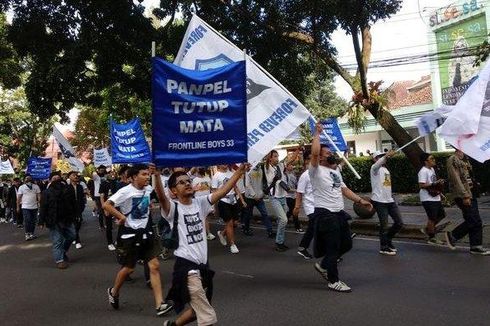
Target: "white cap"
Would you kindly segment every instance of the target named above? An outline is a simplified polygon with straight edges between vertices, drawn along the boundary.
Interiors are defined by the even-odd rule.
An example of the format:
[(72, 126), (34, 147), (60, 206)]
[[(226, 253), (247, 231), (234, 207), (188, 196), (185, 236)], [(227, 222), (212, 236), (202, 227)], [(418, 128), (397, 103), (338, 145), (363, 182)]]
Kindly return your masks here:
[(384, 152), (377, 150), (379, 151), (376, 151), (374, 152), (372, 157), (374, 158), (378, 158), (376, 157), (381, 156), (385, 154)]

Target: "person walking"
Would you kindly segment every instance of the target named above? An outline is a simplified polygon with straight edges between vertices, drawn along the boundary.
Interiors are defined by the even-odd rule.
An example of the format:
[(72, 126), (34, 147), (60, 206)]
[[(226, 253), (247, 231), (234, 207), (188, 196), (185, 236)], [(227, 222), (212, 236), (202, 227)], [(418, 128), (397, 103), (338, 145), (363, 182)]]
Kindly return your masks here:
[(372, 204), (351, 191), (345, 184), (339, 171), (338, 172), (337, 160), (328, 149), (326, 146), (322, 148), (320, 141), (320, 135), (323, 131), (323, 127), (321, 123), (317, 123), (311, 149), (312, 155), (309, 171), (310, 179), (312, 184), (315, 207), (314, 213), (316, 221), (315, 230), (315, 238), (314, 254), (316, 258), (323, 257), (321, 263), (315, 263), (314, 267), (327, 282), (327, 285), (330, 290), (341, 292), (350, 292), (351, 288), (339, 279), (339, 275), (337, 265), (339, 259), (352, 248), (352, 241), (350, 228), (348, 222), (349, 216), (344, 210), (344, 205), (343, 196), (372, 210)]
[(418, 174), (418, 179), (420, 190), (419, 192), (420, 200), (426, 212), (428, 219), (426, 228), (422, 230), (428, 237), (427, 243), (434, 245), (442, 245), (445, 243), (435, 237), (438, 228), (438, 224), (444, 219), (446, 215), (441, 200), (442, 189), (444, 186), (444, 179), (438, 179), (434, 168), (436, 165), (436, 161), (433, 155), (426, 153), (421, 153), (420, 160), (423, 165)]
[(24, 222), (25, 228), (25, 240), (28, 241), (35, 239), (36, 237), (34, 234), (37, 221), (38, 210), (40, 201), (40, 195), (41, 191), (38, 185), (34, 183), (32, 178), (30, 175), (26, 175), (24, 182), (19, 188), (17, 192), (17, 212), (22, 214)]
[(472, 176), (472, 169), (471, 165), (465, 158), (465, 154), (457, 148), (454, 153), (447, 161), (447, 167), (449, 182), (456, 204), (462, 212), (464, 221), (450, 232), (446, 232), (445, 235), (448, 247), (453, 250), (456, 248), (456, 242), (468, 234), (470, 245), (470, 253), (474, 255), (490, 255), (490, 251), (482, 247), (483, 227), (478, 207), (477, 198), (478, 194), (476, 181)]
[[(153, 231), (150, 215), (150, 195), (154, 189), (149, 184), (151, 175), (154, 171), (154, 165), (150, 171), (147, 165), (136, 164), (128, 169), (127, 176), (132, 182), (128, 185), (120, 189), (105, 202), (102, 208), (117, 219), (118, 223), (121, 227), (117, 238), (117, 251), (119, 263), (123, 266), (116, 275), (113, 286), (107, 289), (108, 301), (115, 310), (119, 309), (119, 300), (120, 290), (127, 278), (133, 271), (138, 260), (142, 260), (149, 265), (151, 286), (153, 291), (157, 316), (165, 315), (172, 310), (173, 306), (171, 302), (163, 301), (162, 288), (158, 256), (160, 252), (158, 241)], [(120, 207), (120, 211), (115, 208)], [(156, 179), (160, 180), (159, 175)]]
[(311, 183), (308, 169), (311, 159), (311, 151), (303, 151), (303, 159), (305, 171), (301, 175), (298, 181), (296, 192), (295, 206), (293, 210), (293, 215), (298, 217), (301, 207), (308, 218), (308, 226), (299, 244), (297, 253), (307, 260), (312, 259), (313, 257), (308, 250), (312, 241), (314, 236), (315, 216), (314, 212), (315, 208), (313, 193), (313, 189)]
[(8, 191), (7, 206), (10, 212), (9, 221), (10, 222), (17, 225), (18, 228), (23, 228), (23, 218), (21, 213), (20, 210), (17, 210), (17, 200), (18, 190), (21, 184), (20, 178), (16, 177), (15, 177)]
[(85, 208), (85, 191), (80, 183), (80, 174), (76, 171), (70, 171), (68, 174), (68, 179), (70, 182), (67, 186), (66, 190), (67, 194), (67, 203), (65, 203), (69, 205), (72, 218), (74, 222), (75, 232), (75, 245), (76, 249), (80, 249), (83, 247), (80, 238), (80, 232), (81, 226), (83, 221), (82, 214)]
[(52, 172), (50, 176), (50, 183), (47, 189), (43, 192), (41, 197), (40, 220), (39, 224), (42, 226), (44, 225), (49, 229), (50, 237), (52, 241), (52, 253), (56, 264), (59, 269), (66, 269), (68, 266), (68, 260), (67, 253), (72, 243), (76, 237), (73, 216), (71, 212), (67, 211), (68, 205), (67, 206), (66, 189), (67, 185), (62, 180), (59, 172)]
[[(380, 254), (392, 256), (397, 254), (397, 249), (393, 246), (392, 238), (403, 228), (403, 223), (399, 208), (398, 207), (392, 196), (392, 190), (391, 175), (386, 166), (387, 160), (393, 156), (395, 152), (391, 150), (386, 153), (377, 150), (373, 155), (374, 164), (370, 167), (370, 178), (372, 190), (372, 194), (371, 201), (377, 213), (380, 223), (379, 237), (380, 239)], [(392, 226), (388, 229), (388, 215), (392, 218), (393, 222)]]
[[(212, 205), (229, 194), (245, 171), (245, 165), (241, 165), (227, 180), (222, 186), (215, 189), (210, 195), (195, 197), (190, 178), (185, 172), (174, 172), (168, 180), (170, 190), (176, 197), (176, 201), (171, 200), (166, 196), (160, 178), (157, 177), (155, 189), (161, 205), (161, 215), (166, 219), (178, 236), (178, 247), (174, 253), (176, 257), (172, 281), (172, 286), (166, 299), (175, 301), (175, 311), (181, 315), (175, 320), (167, 320), (163, 325), (168, 326), (185, 325), (197, 320), (197, 325), (212, 325), (217, 323), (216, 313), (210, 302), (212, 297), (214, 271), (210, 269), (208, 258), (208, 251), (205, 227), (205, 220), (212, 209)], [(191, 306), (184, 311), (186, 304)]]

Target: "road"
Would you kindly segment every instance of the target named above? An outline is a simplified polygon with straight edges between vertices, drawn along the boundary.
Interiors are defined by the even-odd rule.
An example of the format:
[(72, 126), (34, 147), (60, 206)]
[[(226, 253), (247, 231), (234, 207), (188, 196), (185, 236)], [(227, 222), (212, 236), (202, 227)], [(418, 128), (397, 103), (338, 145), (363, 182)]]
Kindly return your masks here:
[[(264, 230), (256, 229), (253, 237), (238, 236), (239, 255), (232, 255), (215, 240), (210, 243), (210, 262), (216, 273), (213, 305), (216, 309), (220, 325), (377, 325), (489, 325), (490, 317), (490, 283), (488, 277), (490, 257), (477, 257), (469, 255), (468, 248), (460, 248), (453, 252), (444, 247), (433, 247), (419, 242), (406, 240), (394, 242), (400, 252), (395, 258), (378, 255), (378, 242), (375, 238), (357, 237), (354, 241), (354, 249), (346, 255), (340, 266), (340, 276), (354, 291), (349, 294), (328, 291), (325, 283), (313, 268), (313, 261), (306, 261), (294, 251), (300, 235), (288, 233), (286, 242), (292, 249), (283, 253), (273, 251), (273, 240), (266, 238)], [(107, 250), (103, 234), (92, 217), (86, 214), (86, 221), (82, 229), (83, 249), (70, 251), (71, 266), (66, 270), (56, 269), (51, 257), (50, 244), (46, 230), (40, 231), (38, 240), (23, 242), (23, 232), (10, 225), (0, 224), (0, 318), (2, 326), (19, 325), (119, 325), (163, 325), (163, 319), (155, 317), (151, 290), (145, 286), (141, 266), (137, 267), (134, 283), (124, 285), (121, 294), (121, 309), (114, 312), (107, 302), (105, 291), (111, 284), (118, 269), (114, 255)], [(166, 292), (170, 281), (173, 260), (160, 262)]]

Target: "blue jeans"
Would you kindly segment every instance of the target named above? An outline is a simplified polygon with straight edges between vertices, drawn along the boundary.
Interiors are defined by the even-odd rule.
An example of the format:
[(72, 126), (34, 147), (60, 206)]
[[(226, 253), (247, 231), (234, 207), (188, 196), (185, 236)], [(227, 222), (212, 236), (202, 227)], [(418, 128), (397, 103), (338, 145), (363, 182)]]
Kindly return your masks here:
[(285, 232), (288, 219), (286, 213), (288, 209), (286, 202), (286, 198), (284, 197), (279, 198), (271, 197), (271, 204), (274, 214), (277, 218), (277, 227), (276, 244), (284, 244), (285, 238)]
[[(393, 237), (403, 228), (403, 223), (401, 215), (398, 207), (396, 202), (386, 203), (372, 201), (374, 207), (377, 213), (380, 223), (379, 238), (380, 236), (380, 248), (384, 249), (388, 248), (391, 244)], [(391, 216), (393, 220), (393, 225), (388, 229), (388, 216)]]
[(261, 215), (263, 223), (268, 233), (272, 233), (272, 225), (270, 217), (268, 215), (263, 199), (257, 200), (250, 198), (245, 197), (245, 199), (247, 206), (245, 210), (245, 214), (243, 223), (245, 230), (249, 230), (250, 226), (250, 221), (253, 215), (253, 207), (257, 207)]
[(76, 235), (74, 225), (70, 224), (66, 226), (61, 226), (57, 224), (50, 229), (50, 237), (52, 241), (53, 245), (52, 249), (53, 257), (56, 263), (63, 262), (65, 259), (66, 252), (69, 250), (70, 246), (75, 239)]
[(34, 234), (36, 224), (37, 220), (37, 214), (38, 210), (36, 209), (24, 209), (23, 207), (22, 212), (24, 220), (25, 232), (27, 234)]

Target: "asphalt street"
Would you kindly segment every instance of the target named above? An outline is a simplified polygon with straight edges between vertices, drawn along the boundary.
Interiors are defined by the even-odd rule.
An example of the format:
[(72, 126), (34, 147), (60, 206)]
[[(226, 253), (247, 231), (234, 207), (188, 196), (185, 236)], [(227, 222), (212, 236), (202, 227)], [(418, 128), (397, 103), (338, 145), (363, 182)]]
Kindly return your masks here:
[[(325, 282), (313, 268), (313, 261), (306, 261), (295, 252), (301, 235), (289, 232), (285, 243), (292, 248), (282, 254), (274, 251), (274, 241), (266, 238), (264, 229), (256, 229), (253, 237), (238, 236), (239, 254), (233, 255), (216, 240), (209, 242), (210, 262), (216, 272), (213, 305), (217, 312), (219, 325), (429, 325), (483, 325), (490, 325), (490, 283), (487, 278), (490, 271), (490, 257), (476, 257), (468, 254), (468, 248), (460, 247), (455, 251), (410, 240), (395, 241), (399, 254), (394, 257), (381, 256), (377, 251), (379, 245), (376, 238), (356, 237), (352, 251), (346, 255), (340, 266), (340, 276), (354, 291), (348, 294), (329, 291)], [(51, 256), (50, 242), (46, 230), (39, 231), (39, 239), (29, 242), (23, 240), (23, 231), (9, 224), (0, 224), (0, 325), (112, 325), (162, 325), (164, 320), (155, 316), (152, 292), (145, 285), (142, 266), (138, 266), (134, 274), (135, 282), (124, 286), (121, 292), (121, 308), (116, 312), (107, 303), (106, 290), (112, 283), (118, 268), (114, 255), (107, 250), (104, 233), (99, 230), (97, 221), (86, 211), (81, 237), (85, 247), (78, 250), (73, 247), (69, 254), (71, 262), (67, 270), (57, 270)], [(173, 260), (160, 261), (165, 293), (170, 282)], [(214, 232), (220, 226), (213, 225)]]

